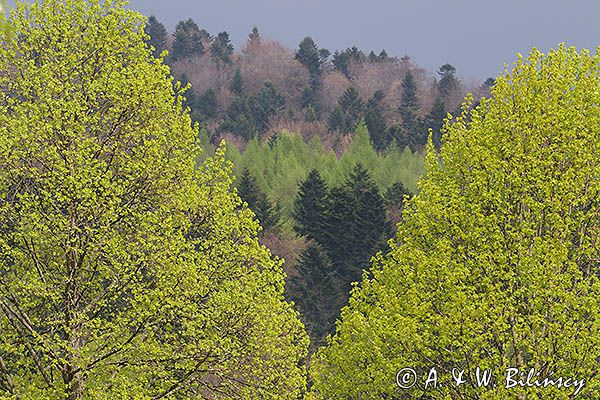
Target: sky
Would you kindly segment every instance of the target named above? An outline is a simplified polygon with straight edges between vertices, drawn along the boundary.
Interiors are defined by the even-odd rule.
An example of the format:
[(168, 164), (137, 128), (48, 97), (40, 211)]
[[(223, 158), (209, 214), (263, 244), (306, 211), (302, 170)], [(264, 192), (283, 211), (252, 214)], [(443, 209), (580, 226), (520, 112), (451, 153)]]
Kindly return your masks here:
[(480, 80), (496, 76), (503, 71), (505, 64), (512, 65), (519, 52), (525, 55), (534, 47), (545, 52), (563, 42), (570, 46), (595, 50), (600, 43), (600, 0), (504, 0), (500, 1), (478, 0), (370, 0), (366, 1), (346, 0), (147, 0), (130, 0), (130, 7), (148, 15), (154, 14), (171, 32), (179, 20), (191, 17), (212, 35), (224, 30), (229, 33), (236, 48), (240, 48), (253, 26), (257, 26), (263, 37), (277, 40), (293, 50), (304, 36), (311, 36), (319, 46), (333, 51), (356, 45), (366, 53), (372, 49), (378, 53), (383, 48), (392, 56), (408, 55), (418, 65), (434, 73), (441, 64), (449, 63), (455, 66), (460, 76)]

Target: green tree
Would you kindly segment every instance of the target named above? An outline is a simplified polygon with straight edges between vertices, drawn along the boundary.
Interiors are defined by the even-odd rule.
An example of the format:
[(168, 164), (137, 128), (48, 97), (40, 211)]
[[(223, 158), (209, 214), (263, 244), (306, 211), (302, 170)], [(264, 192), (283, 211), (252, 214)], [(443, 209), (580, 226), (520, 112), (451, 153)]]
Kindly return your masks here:
[(234, 48), (230, 40), (229, 34), (225, 31), (219, 33), (212, 43), (210, 49), (211, 55), (214, 61), (218, 65), (227, 65), (232, 63), (231, 56), (233, 54)]
[(193, 20), (191, 17), (187, 21), (179, 21), (173, 34), (172, 50), (169, 59), (173, 62), (186, 58), (204, 54), (206, 50), (203, 43), (205, 33), (199, 29), (197, 24)]
[(0, 397), (9, 399), (168, 399), (206, 397), (214, 399), (299, 398), (306, 383), (301, 362), (306, 353), (307, 340), (296, 312), (283, 299), (284, 278), (281, 265), (256, 239), (257, 224), (231, 189), (231, 164), (224, 161), (223, 147), (196, 170), (197, 132), (183, 106), (179, 85), (174, 89), (168, 67), (152, 56), (143, 32), (145, 18), (126, 7), (126, 1), (47, 0), (18, 4), (0, 35), (0, 208)]
[(445, 108), (444, 102), (440, 96), (437, 96), (433, 104), (432, 108), (426, 119), (427, 129), (432, 129), (432, 137), (433, 143), (436, 148), (439, 148), (441, 145), (442, 129), (444, 121), (447, 115)]
[(310, 87), (314, 90), (320, 89), (322, 71), (321, 56), (317, 46), (311, 37), (305, 37), (300, 43), (295, 55), (295, 57), (300, 63), (306, 67), (309, 73), (310, 81)]
[[(534, 398), (573, 399), (576, 387), (506, 387), (506, 368), (519, 368), (526, 376), (533, 367), (542, 379), (549, 376), (586, 379), (581, 398), (597, 399), (600, 383), (595, 375), (600, 354), (599, 254), (600, 132), (600, 55), (561, 46), (545, 55), (534, 49), (527, 58), (519, 57), (512, 70), (497, 78), (490, 97), (473, 110), (467, 99), (463, 114), (445, 125), (447, 137), (438, 156), (430, 143), (428, 149), (426, 178), (421, 182), (421, 192), (410, 201), (389, 255), (378, 257), (371, 269), (372, 277), (365, 275), (360, 288), (356, 289), (334, 336), (311, 364), (314, 382), (312, 399), (438, 398), (453, 399), (465, 398), (482, 399)], [(437, 388), (423, 393), (423, 381), (408, 392), (394, 384), (396, 373), (409, 365), (425, 375), (435, 366), (439, 377)], [(468, 384), (457, 387), (452, 380), (452, 368), (470, 369), (468, 379), (474, 379), (473, 366), (500, 372), (487, 389)]]
[(359, 162), (354, 167), (343, 186), (332, 189), (323, 228), (323, 238), (320, 243), (327, 252), (338, 275), (342, 281), (342, 291), (348, 292), (351, 283), (359, 280), (370, 259), (388, 238), (391, 233), (389, 224), (386, 220), (384, 203), (377, 187), (368, 171)]
[(232, 94), (239, 97), (243, 97), (244, 95), (244, 85), (240, 70), (241, 69), (237, 68), (232, 79), (231, 80), (229, 84), (229, 88)]
[(365, 105), (358, 92), (354, 87), (349, 87), (339, 100), (337, 108), (330, 116), (328, 120), (328, 126), (329, 130), (337, 130), (344, 133), (349, 133), (355, 130), (362, 116)]
[(252, 29), (251, 33), (248, 36), (248, 40), (252, 43), (260, 43), (261, 37), (261, 36), (257, 27), (255, 25)]
[(301, 252), (296, 268), (298, 275), (290, 278), (289, 291), (291, 300), (296, 304), (305, 326), (311, 337), (311, 344), (314, 349), (325, 342), (325, 337), (333, 331), (336, 317), (339, 313), (339, 298), (331, 265), (324, 251), (320, 249), (318, 245), (312, 242)]
[(258, 186), (254, 177), (250, 175), (249, 169), (245, 168), (242, 173), (237, 188), (237, 192), (240, 197), (255, 214), (264, 230), (272, 230), (278, 227), (280, 220), (279, 210), (277, 206), (275, 206)]
[(383, 108), (382, 103), (384, 96), (384, 92), (379, 90), (374, 93), (372, 98), (368, 100), (365, 110), (364, 119), (374, 148), (378, 151), (383, 151), (388, 147), (391, 141), (387, 125), (386, 120), (383, 114)]
[(426, 138), (426, 134), (422, 132), (422, 122), (419, 116), (420, 104), (416, 94), (417, 86), (412, 74), (409, 70), (403, 78), (402, 85), (403, 90), (399, 110), (400, 116), (402, 117), (401, 136), (395, 138), (402, 146), (406, 145), (410, 146), (413, 151), (417, 147), (425, 144)]
[(215, 119), (219, 114), (220, 109), (218, 99), (215, 90), (209, 87), (201, 96), (197, 97), (195, 104), (194, 110), (198, 116), (198, 120), (201, 121)]
[(312, 169), (309, 173), (306, 179), (300, 184), (294, 204), (293, 215), (295, 222), (294, 229), (298, 234), (307, 238), (312, 239), (318, 243), (323, 243), (323, 224), (326, 216), (328, 204), (328, 188), (326, 183), (316, 169)]
[(166, 49), (167, 41), (167, 32), (163, 24), (157, 20), (157, 18), (152, 14), (148, 19), (146, 26), (146, 32), (149, 36), (147, 43), (154, 48), (153, 55), (157, 57)]
[(280, 94), (275, 86), (271, 82), (266, 82), (256, 95), (251, 98), (249, 108), (251, 114), (258, 131), (262, 134), (268, 129), (270, 119), (282, 112), (285, 108), (285, 98)]
[(445, 102), (447, 102), (454, 92), (459, 89), (459, 82), (455, 75), (456, 71), (455, 67), (449, 64), (443, 64), (438, 70), (438, 75), (440, 75), (440, 79), (438, 83), (438, 88), (440, 95)]

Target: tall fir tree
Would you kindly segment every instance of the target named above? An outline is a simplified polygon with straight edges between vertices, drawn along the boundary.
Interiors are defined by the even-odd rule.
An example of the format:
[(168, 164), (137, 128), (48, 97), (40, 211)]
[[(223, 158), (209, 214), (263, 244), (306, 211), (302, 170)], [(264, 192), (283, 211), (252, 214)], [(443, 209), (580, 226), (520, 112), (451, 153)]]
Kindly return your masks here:
[(456, 68), (450, 64), (444, 64), (439, 68), (437, 72), (440, 77), (437, 86), (442, 100), (447, 103), (450, 98), (459, 88), (459, 82), (456, 76)]
[(275, 86), (271, 82), (266, 82), (260, 90), (250, 100), (249, 109), (253, 119), (254, 123), (261, 135), (265, 133), (269, 126), (270, 119), (282, 112), (285, 108), (285, 99), (279, 92)]
[(420, 104), (417, 95), (417, 86), (412, 73), (409, 69), (402, 80), (402, 89), (403, 89), (399, 111), (401, 118), (402, 116), (401, 136), (396, 138), (399, 144), (403, 146), (407, 145), (414, 149), (419, 146), (425, 144), (426, 136), (422, 131), (422, 122), (419, 116)]
[(441, 144), (442, 130), (443, 122), (447, 115), (445, 108), (444, 102), (440, 95), (435, 100), (433, 104), (432, 108), (426, 119), (427, 128), (432, 130), (432, 137), (433, 143), (436, 148), (440, 148)]
[(384, 91), (379, 90), (374, 93), (372, 98), (368, 100), (365, 110), (364, 119), (374, 148), (378, 151), (383, 151), (388, 147), (391, 141), (387, 125), (386, 120), (383, 114), (382, 103), (384, 96)]
[(173, 62), (181, 60), (185, 58), (192, 57), (204, 54), (205, 50), (203, 42), (203, 35), (198, 26), (191, 17), (187, 20), (178, 22), (174, 31), (173, 36), (172, 50), (170, 55), (169, 60)]
[(360, 279), (363, 270), (368, 264), (369, 259), (379, 250), (383, 248), (391, 232), (391, 227), (386, 219), (384, 201), (376, 185), (368, 172), (361, 164), (357, 163), (343, 186), (332, 189), (329, 198), (328, 210), (324, 222), (322, 245), (327, 252), (342, 282), (342, 290), (347, 293), (351, 283)]
[(278, 228), (280, 220), (280, 211), (276, 205), (275, 207), (263, 191), (259, 187), (255, 179), (250, 173), (248, 169), (245, 167), (239, 180), (237, 187), (237, 193), (242, 200), (247, 203), (249, 209), (255, 213), (256, 217), (263, 228), (263, 233), (268, 230), (273, 230)]
[(211, 45), (210, 50), (211, 56), (216, 64), (219, 66), (232, 64), (231, 56), (233, 55), (234, 48), (230, 40), (229, 34), (225, 31), (219, 33), (214, 39)]
[(317, 170), (313, 169), (309, 173), (307, 177), (299, 186), (298, 193), (294, 203), (294, 208), (292, 214), (295, 221), (294, 229), (298, 234), (307, 238), (312, 239), (318, 243), (322, 243), (324, 238), (323, 228), (326, 216), (328, 204), (328, 188), (326, 183)]
[(346, 134), (354, 131), (363, 114), (365, 105), (358, 92), (355, 87), (349, 87), (340, 98), (338, 102), (338, 105), (328, 120), (328, 126), (329, 130), (336, 130)]
[(306, 67), (309, 73), (310, 81), (310, 87), (314, 90), (320, 89), (321, 84), (321, 79), (322, 71), (321, 56), (317, 46), (311, 37), (305, 37), (299, 44), (298, 50), (296, 52), (295, 57), (300, 63)]
[(166, 49), (167, 45), (167, 31), (162, 23), (158, 21), (154, 15), (151, 15), (148, 19), (145, 31), (149, 37), (147, 43), (154, 48), (153, 53), (154, 56), (157, 57)]
[(332, 332), (335, 325), (335, 321), (339, 313), (340, 306), (339, 302), (340, 298), (334, 279), (334, 275), (331, 264), (325, 252), (315, 242), (310, 242), (300, 255), (296, 267), (298, 275), (291, 278), (289, 282), (288, 296), (297, 306), (304, 324), (311, 338), (311, 347), (315, 349), (325, 343), (326, 336)]
[(241, 71), (240, 68), (237, 68), (229, 84), (229, 88), (230, 90), (233, 95), (239, 97), (243, 97), (245, 93), (244, 90), (244, 83), (241, 75)]

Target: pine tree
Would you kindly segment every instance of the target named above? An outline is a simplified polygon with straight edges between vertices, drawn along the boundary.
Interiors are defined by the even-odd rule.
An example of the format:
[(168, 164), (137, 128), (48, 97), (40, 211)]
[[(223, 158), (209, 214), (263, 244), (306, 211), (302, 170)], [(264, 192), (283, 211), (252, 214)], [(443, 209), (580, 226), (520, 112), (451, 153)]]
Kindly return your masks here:
[(234, 48), (230, 41), (229, 34), (225, 31), (219, 33), (212, 43), (210, 49), (211, 56), (216, 64), (219, 66), (223, 65), (227, 65), (232, 63), (231, 56), (233, 54)]
[(237, 68), (232, 79), (231, 80), (229, 84), (229, 88), (231, 92), (234, 96), (241, 97), (243, 97), (245, 92), (244, 91), (244, 85), (243, 80), (241, 74), (240, 68)]
[(306, 67), (309, 73), (310, 81), (310, 86), (314, 91), (321, 87), (321, 77), (322, 73), (321, 56), (319, 53), (319, 49), (311, 37), (305, 37), (300, 43), (297, 51), (295, 57), (300, 63)]
[(285, 109), (285, 98), (281, 95), (273, 84), (269, 82), (266, 82), (256, 95), (251, 98), (249, 108), (256, 127), (261, 134), (268, 130), (270, 118), (276, 116)]
[(288, 291), (290, 299), (296, 304), (300, 312), (305, 326), (311, 338), (311, 347), (316, 348), (325, 342), (325, 337), (333, 331), (335, 320), (339, 313), (339, 301), (340, 297), (335, 284), (331, 264), (324, 251), (315, 243), (311, 242), (300, 254), (296, 267), (298, 275), (291, 278)]
[(456, 71), (455, 67), (449, 64), (443, 64), (438, 70), (438, 75), (440, 75), (440, 79), (438, 83), (438, 88), (440, 95), (445, 102), (447, 102), (455, 91), (459, 89), (459, 84), (458, 80), (455, 75)]
[(154, 57), (159, 57), (162, 52), (166, 49), (167, 39), (167, 32), (163, 24), (157, 20), (157, 18), (153, 15), (151, 15), (148, 20), (146, 27), (146, 32), (149, 36), (147, 43), (154, 48), (153, 53)]
[(406, 142), (413, 150), (417, 147), (425, 143), (426, 138), (426, 134), (422, 132), (422, 125), (421, 120), (418, 114), (420, 109), (420, 104), (416, 94), (417, 87), (412, 74), (409, 70), (402, 81), (402, 89), (403, 89), (399, 111), (402, 118), (402, 137), (397, 137), (398, 142)]
[(280, 221), (280, 210), (271, 202), (263, 191), (259, 188), (255, 178), (251, 176), (248, 169), (244, 168), (237, 187), (237, 193), (242, 200), (247, 203), (249, 209), (251, 209), (255, 214), (261, 225), (265, 231), (277, 229)]
[(373, 96), (367, 103), (365, 111), (364, 118), (373, 146), (378, 151), (383, 151), (389, 146), (391, 139), (388, 134), (389, 133), (385, 118), (383, 114), (382, 105), (382, 101), (384, 97), (383, 91), (377, 90)]
[(199, 120), (208, 120), (215, 119), (219, 114), (219, 109), (220, 109), (218, 100), (215, 90), (209, 87), (201, 96), (197, 97), (195, 104), (195, 111), (199, 117)]
[(248, 35), (248, 39), (251, 43), (256, 44), (260, 43), (261, 37), (261, 36), (257, 27), (255, 25), (252, 29), (251, 33)]
[(313, 169), (309, 173), (306, 179), (299, 186), (298, 193), (294, 202), (293, 217), (295, 221), (294, 229), (298, 234), (312, 240), (322, 244), (324, 235), (323, 226), (327, 211), (328, 203), (328, 188), (326, 183), (317, 170)]
[(357, 163), (343, 186), (331, 190), (327, 210), (325, 216), (322, 237), (320, 243), (326, 251), (342, 283), (342, 292), (348, 292), (351, 282), (358, 281), (371, 256), (383, 247), (384, 242), (388, 239), (391, 227), (386, 220), (384, 202), (368, 171)]
[(328, 122), (328, 128), (331, 130), (337, 130), (344, 133), (348, 133), (353, 132), (362, 116), (364, 109), (364, 103), (355, 87), (349, 87), (339, 100), (338, 105), (334, 111), (330, 116)]
[(439, 95), (435, 100), (432, 109), (428, 115), (426, 119), (427, 123), (427, 128), (432, 130), (433, 134), (432, 138), (434, 146), (437, 148), (441, 147), (442, 128), (445, 117), (446, 118), (447, 114), (445, 110), (445, 106), (442, 99)]
[(236, 97), (228, 107), (226, 111), (224, 120), (218, 129), (222, 132), (229, 132), (244, 139), (249, 140), (260, 135), (250, 110), (248, 98), (243, 97)]
[(169, 56), (171, 62), (178, 61), (185, 58), (197, 56), (204, 54), (205, 50), (203, 42), (203, 36), (204, 36), (193, 19), (189, 18), (187, 21), (179, 21), (173, 34), (174, 37), (170, 57)]

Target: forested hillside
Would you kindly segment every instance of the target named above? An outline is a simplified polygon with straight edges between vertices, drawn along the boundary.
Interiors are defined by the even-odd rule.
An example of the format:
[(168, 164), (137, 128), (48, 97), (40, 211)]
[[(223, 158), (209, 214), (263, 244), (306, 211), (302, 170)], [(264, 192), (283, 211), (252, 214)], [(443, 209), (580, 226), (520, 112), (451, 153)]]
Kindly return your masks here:
[[(404, 196), (416, 192), (416, 183), (423, 171), (423, 152), (430, 128), (434, 145), (440, 146), (442, 120), (458, 108), (468, 90), (478, 99), (488, 94), (493, 80), (482, 83), (463, 83), (452, 65), (444, 64), (433, 75), (412, 63), (408, 56), (397, 57), (387, 54), (385, 50), (364, 52), (355, 46), (333, 51), (318, 46), (310, 36), (303, 39), (296, 49), (288, 49), (274, 40), (263, 38), (256, 27), (250, 32), (243, 48), (236, 52), (227, 32), (211, 34), (197, 25), (192, 18), (178, 23), (174, 32), (168, 32), (155, 16), (148, 19), (149, 44), (157, 57), (165, 50), (169, 53), (165, 59), (176, 78), (191, 85), (186, 94), (192, 117), (202, 128), (201, 138), (207, 153), (224, 138), (228, 144), (228, 157), (234, 162), (238, 193), (255, 213), (264, 230), (260, 240), (285, 261), (288, 274), (288, 295), (295, 301), (316, 344), (331, 330), (339, 309), (346, 302), (351, 282), (358, 280), (370, 257), (383, 248), (400, 219)], [(294, 203), (303, 200), (300, 186), (314, 169), (328, 188), (323, 200), (330, 204), (316, 223), (323, 224), (329, 246), (323, 241), (302, 233), (297, 226), (308, 223), (294, 213)], [(362, 209), (352, 204), (360, 201), (350, 189), (359, 175), (371, 189), (376, 199)], [(312, 274), (331, 280), (333, 287), (323, 287), (314, 283), (320, 279)], [(369, 227), (379, 217), (381, 225), (372, 233)], [(307, 255), (319, 251), (317, 262)], [(326, 323), (319, 315), (328, 314)]]
[(156, 17), (148, 18), (130, 8), (126, 0), (31, 0), (12, 5), (0, 0), (0, 400), (186, 400), (472, 399), (476, 400), (600, 398), (597, 366), (600, 355), (600, 46), (595, 53), (562, 44), (545, 54), (535, 48), (496, 78), (470, 84), (448, 63), (431, 73), (412, 63), (409, 57), (356, 48), (324, 50), (308, 36), (291, 50), (253, 29), (241, 49), (235, 49), (227, 32), (209, 33), (188, 18), (169, 33)]

